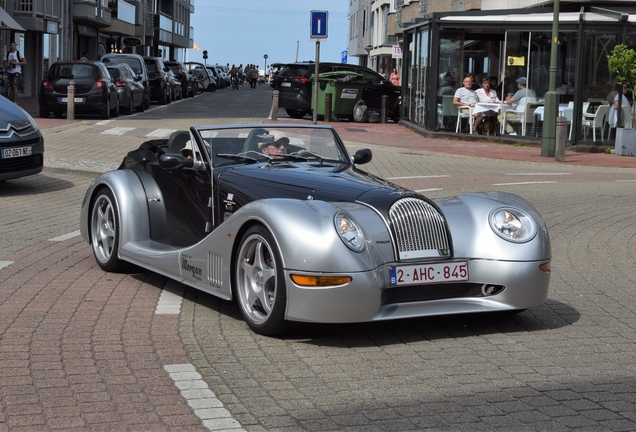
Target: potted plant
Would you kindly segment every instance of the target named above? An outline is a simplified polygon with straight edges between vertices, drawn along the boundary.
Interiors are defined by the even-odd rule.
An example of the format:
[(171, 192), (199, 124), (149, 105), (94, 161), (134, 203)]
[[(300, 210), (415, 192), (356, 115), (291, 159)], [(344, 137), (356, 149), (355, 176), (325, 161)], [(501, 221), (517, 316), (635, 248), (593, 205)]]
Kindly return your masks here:
[[(608, 62), (608, 68), (610, 72), (616, 75), (616, 92), (621, 98), (623, 85), (627, 86), (628, 91), (633, 95), (635, 94), (634, 82), (636, 81), (636, 51), (623, 44), (620, 44), (615, 46), (611, 53), (607, 56)], [(619, 155), (636, 156), (636, 130), (632, 129), (624, 129), (621, 122), (617, 121), (616, 128), (615, 153)], [(632, 126), (635, 122), (634, 113), (632, 110)], [(624, 115), (620, 110), (617, 115)]]

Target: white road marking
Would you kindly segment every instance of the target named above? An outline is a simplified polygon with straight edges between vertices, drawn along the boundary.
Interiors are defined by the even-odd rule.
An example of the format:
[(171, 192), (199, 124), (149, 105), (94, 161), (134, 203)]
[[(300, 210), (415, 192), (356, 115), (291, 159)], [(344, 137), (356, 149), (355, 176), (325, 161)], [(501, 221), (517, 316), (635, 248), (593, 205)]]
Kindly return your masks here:
[(115, 119), (112, 119), (108, 120), (103, 120), (95, 123), (95, 125), (104, 125), (112, 122), (116, 120)]
[(416, 190), (414, 191), (418, 193), (422, 192), (426, 192), (439, 191), (445, 190), (442, 188), (430, 188), (428, 189), (424, 189)]
[(177, 387), (188, 405), (192, 408), (195, 415), (202, 420), (203, 426), (210, 430), (225, 430), (242, 431), (244, 430), (241, 425), (223, 405), (197, 371), (194, 365), (190, 364), (174, 364), (170, 365), (164, 365), (164, 369)]
[(13, 261), (0, 261), (0, 269), (4, 268), (14, 263)]
[(76, 237), (80, 235), (80, 231), (76, 229), (76, 231), (59, 236), (49, 239), (47, 240), (57, 242), (64, 241), (68, 239)]
[(108, 129), (102, 132), (101, 134), (117, 135), (122, 135), (135, 129), (134, 127), (117, 127), (109, 129)]
[(157, 303), (155, 313), (158, 314), (180, 314), (181, 306), (183, 299), (183, 295), (185, 291), (185, 286), (172, 280), (168, 280), (164, 286), (164, 288)]
[(624, 180), (615, 180), (618, 182), (636, 182), (636, 179), (628, 180), (630, 179), (626, 179)]
[(435, 178), (439, 178), (450, 177), (450, 175), (430, 175), (426, 176), (416, 176), (396, 177), (388, 177), (385, 179), (390, 180), (409, 179), (416, 179)]
[(238, 138), (247, 138), (249, 134), (246, 132), (242, 132), (244, 133), (239, 133)]
[(505, 183), (501, 183), (491, 184), (494, 186), (502, 186), (517, 185), (521, 185), (540, 184), (547, 184), (558, 183), (554, 181), (544, 181), (542, 182), (525, 182)]
[(160, 138), (168, 136), (177, 130), (171, 129), (157, 129), (154, 131), (149, 133), (144, 137), (151, 137)]
[(506, 173), (503, 175), (512, 176), (553, 176), (566, 175), (570, 175), (573, 173), (569, 173), (565, 172), (567, 173)]

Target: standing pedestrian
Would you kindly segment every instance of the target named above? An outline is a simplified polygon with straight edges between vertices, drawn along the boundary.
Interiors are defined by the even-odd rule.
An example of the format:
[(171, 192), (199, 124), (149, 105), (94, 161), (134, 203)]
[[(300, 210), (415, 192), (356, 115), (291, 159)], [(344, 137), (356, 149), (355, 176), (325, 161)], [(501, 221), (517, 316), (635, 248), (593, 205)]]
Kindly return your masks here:
[(3, 61), (8, 77), (8, 83), (10, 90), (10, 98), (15, 103), (17, 102), (18, 94), (18, 87), (22, 78), (22, 66), (27, 64), (26, 60), (17, 48), (17, 44), (15, 42), (11, 42), (10, 46), (10, 50), (7, 54), (5, 60)]
[(256, 89), (256, 85), (259, 73), (258, 69), (255, 65), (251, 65), (250, 70), (250, 84), (252, 89), (254, 90)]
[(390, 79), (393, 85), (398, 86), (400, 85), (400, 75), (398, 74), (396, 69), (394, 68), (391, 74)]

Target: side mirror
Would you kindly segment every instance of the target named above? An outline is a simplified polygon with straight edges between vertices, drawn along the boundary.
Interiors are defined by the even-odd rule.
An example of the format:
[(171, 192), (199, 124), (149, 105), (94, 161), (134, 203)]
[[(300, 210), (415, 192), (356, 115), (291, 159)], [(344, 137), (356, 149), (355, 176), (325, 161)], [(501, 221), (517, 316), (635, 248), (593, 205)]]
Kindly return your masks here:
[(361, 149), (357, 151), (353, 157), (353, 163), (361, 165), (370, 162), (372, 159), (372, 151), (369, 149)]
[(180, 154), (165, 154), (160, 156), (159, 163), (159, 167), (169, 170), (176, 170), (181, 169), (186, 167), (190, 167), (190, 168), (194, 166), (194, 160), (185, 158)]

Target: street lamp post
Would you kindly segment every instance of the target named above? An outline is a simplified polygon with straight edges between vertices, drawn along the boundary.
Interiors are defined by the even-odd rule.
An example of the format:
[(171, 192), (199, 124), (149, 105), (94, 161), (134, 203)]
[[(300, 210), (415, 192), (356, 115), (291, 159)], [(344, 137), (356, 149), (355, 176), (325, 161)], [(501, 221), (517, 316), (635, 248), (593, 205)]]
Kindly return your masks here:
[(556, 92), (557, 65), (558, 53), (558, 40), (559, 14), (560, 0), (554, 0), (553, 19), (552, 38), (549, 77), (549, 88), (545, 95), (545, 107), (544, 118), (545, 118), (542, 136), (541, 156), (551, 157), (555, 157), (556, 137), (556, 121), (558, 113), (558, 96)]

